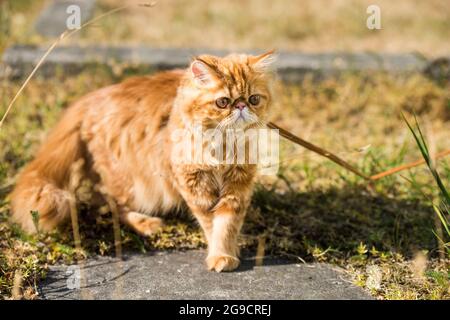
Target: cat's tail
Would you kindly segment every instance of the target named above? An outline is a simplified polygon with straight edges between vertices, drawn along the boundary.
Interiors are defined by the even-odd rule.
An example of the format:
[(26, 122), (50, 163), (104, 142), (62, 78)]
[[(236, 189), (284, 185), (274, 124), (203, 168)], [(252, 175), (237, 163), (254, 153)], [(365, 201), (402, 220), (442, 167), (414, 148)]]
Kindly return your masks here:
[(70, 200), (71, 194), (68, 190), (72, 165), (83, 157), (83, 145), (80, 135), (80, 128), (82, 120), (82, 112), (77, 108), (69, 108), (42, 146), (34, 160), (26, 166), (20, 175), (11, 196), (11, 221), (17, 223), (27, 232), (32, 233), (37, 232), (36, 227), (43, 231), (48, 231), (54, 228), (63, 221), (70, 217)]

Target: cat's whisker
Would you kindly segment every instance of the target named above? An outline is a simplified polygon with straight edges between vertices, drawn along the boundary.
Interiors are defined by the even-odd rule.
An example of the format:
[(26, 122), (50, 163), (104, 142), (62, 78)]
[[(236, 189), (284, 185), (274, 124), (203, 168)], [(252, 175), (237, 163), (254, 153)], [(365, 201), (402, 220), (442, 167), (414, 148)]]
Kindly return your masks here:
[(221, 121), (220, 126), (220, 130), (225, 129), (231, 126), (229, 125), (231, 124), (233, 128), (234, 124), (239, 116), (239, 113), (237, 112), (232, 112), (231, 114)]
[(232, 113), (220, 121), (214, 129), (213, 130), (215, 135), (216, 131), (222, 131), (222, 129), (226, 127), (228, 122), (230, 122), (232, 119), (233, 113)]
[(258, 128), (265, 128), (267, 125), (265, 122), (259, 119), (258, 119), (256, 123), (254, 124), (256, 124)]
[(255, 126), (256, 128), (260, 128), (265, 127), (266, 124), (261, 120), (260, 119), (255, 113), (249, 111), (247, 112), (248, 122), (250, 122), (250, 126)]
[(221, 131), (219, 132), (223, 131), (224, 128), (226, 128), (231, 119), (228, 119), (226, 118), (220, 122), (216, 128), (215, 131)]

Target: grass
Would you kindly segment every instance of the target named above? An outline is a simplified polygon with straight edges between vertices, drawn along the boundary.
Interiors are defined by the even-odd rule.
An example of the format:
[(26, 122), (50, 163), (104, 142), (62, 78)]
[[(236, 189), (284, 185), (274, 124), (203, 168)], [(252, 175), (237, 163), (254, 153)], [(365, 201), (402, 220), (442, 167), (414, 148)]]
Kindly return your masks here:
[(20, 43), (37, 44), (41, 43), (43, 39), (33, 31), (32, 24), (38, 14), (45, 4), (45, 0), (7, 0), (0, 2), (0, 53), (7, 47), (11, 45)]
[[(430, 153), (429, 148), (416, 117), (414, 117), (416, 129), (415, 130), (405, 117), (404, 119), (413, 136), (430, 172), (431, 173), (440, 192), (440, 205), (433, 204), (434, 211), (435, 211), (446, 232), (447, 236), (450, 236), (450, 223), (448, 219), (450, 216), (450, 195), (437, 170), (435, 160)], [(447, 254), (450, 255), (450, 242), (444, 242), (442, 232), (436, 235), (442, 246), (447, 250)]]
[[(371, 189), (359, 178), (324, 159), (283, 140), (279, 176), (260, 178), (240, 241), (245, 251), (254, 253), (261, 238), (265, 238), (265, 254), (283, 255), (294, 260), (327, 262), (343, 267), (357, 284), (367, 289), (376, 297), (383, 299), (449, 299), (449, 256), (442, 256), (440, 242), (436, 237), (438, 226), (432, 200), (439, 199), (440, 193), (432, 184), (433, 178), (424, 166), (381, 180)], [(307, 78), (298, 85), (277, 85), (277, 97), (271, 120), (305, 138), (340, 155), (368, 174), (377, 172), (420, 157), (413, 138), (403, 122), (401, 110), (408, 116), (414, 110), (426, 123), (426, 128), (436, 150), (448, 148), (450, 112), (449, 90), (419, 75), (404, 78), (378, 74), (349, 74), (327, 79), (319, 83)], [(60, 232), (32, 237), (23, 234), (18, 228), (7, 223), (9, 208), (7, 195), (20, 168), (31, 158), (36, 147), (57, 119), (59, 113), (79, 96), (101, 86), (121, 80), (125, 75), (99, 68), (88, 70), (76, 77), (32, 80), (5, 123), (0, 134), (0, 296), (5, 299), (12, 297), (36, 298), (36, 282), (45, 275), (49, 265), (63, 261), (69, 263), (95, 254), (114, 255), (114, 243), (111, 215), (107, 207), (96, 213), (90, 211), (86, 203), (79, 205), (82, 252), (75, 250), (70, 225)], [(200, 231), (189, 214), (176, 218), (170, 217), (163, 231), (151, 237), (143, 238), (123, 227), (121, 233), (123, 250), (143, 252), (156, 249), (188, 249), (206, 247)], [(1, 107), (2, 112), (20, 84), (4, 80), (1, 84)], [(439, 174), (444, 186), (450, 183), (450, 162), (444, 158), (439, 164)], [(448, 236), (443, 234), (443, 240), (448, 241)]]

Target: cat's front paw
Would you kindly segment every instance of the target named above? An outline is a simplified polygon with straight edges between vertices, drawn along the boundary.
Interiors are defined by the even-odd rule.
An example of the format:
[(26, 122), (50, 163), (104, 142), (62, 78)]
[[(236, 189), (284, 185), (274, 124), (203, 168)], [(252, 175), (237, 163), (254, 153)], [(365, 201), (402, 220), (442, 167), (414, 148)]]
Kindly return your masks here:
[(213, 271), (213, 270), (217, 272), (227, 271), (231, 271), (235, 269), (239, 266), (240, 262), (238, 258), (231, 256), (227, 256), (229, 255), (223, 256), (211, 256), (207, 257), (206, 262), (208, 270)]

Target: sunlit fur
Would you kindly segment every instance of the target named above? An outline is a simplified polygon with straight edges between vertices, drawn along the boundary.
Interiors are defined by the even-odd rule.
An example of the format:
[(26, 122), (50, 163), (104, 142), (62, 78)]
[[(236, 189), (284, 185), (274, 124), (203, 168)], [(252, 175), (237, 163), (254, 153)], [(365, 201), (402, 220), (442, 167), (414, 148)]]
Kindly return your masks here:
[[(269, 66), (273, 59), (271, 52), (258, 56), (232, 55), (222, 58), (206, 55), (198, 56), (186, 70), (177, 70), (159, 73), (153, 76), (133, 78), (91, 93), (80, 99), (66, 110), (57, 125), (49, 134), (33, 161), (24, 168), (11, 195), (12, 219), (28, 232), (35, 232), (36, 228), (30, 211), (38, 211), (38, 227), (44, 231), (51, 230), (70, 217), (70, 201), (73, 189), (70, 185), (72, 168), (81, 158), (84, 164), (82, 173), (100, 186), (103, 193), (116, 202), (122, 223), (126, 224), (142, 235), (149, 235), (161, 225), (161, 219), (149, 215), (173, 211), (186, 204), (197, 219), (205, 234), (208, 244), (207, 268), (211, 270), (224, 271), (235, 269), (239, 264), (237, 239), (251, 195), (256, 171), (255, 165), (235, 165), (177, 164), (171, 160), (171, 133), (175, 130), (187, 128), (198, 122), (206, 128), (222, 129), (231, 127), (246, 128), (262, 123), (271, 102)], [(223, 109), (218, 108), (215, 101), (221, 97), (227, 97), (233, 102), (239, 99), (247, 102), (247, 107), (240, 111), (232, 105)], [(253, 93), (261, 96), (260, 102), (256, 107), (246, 101)]]

